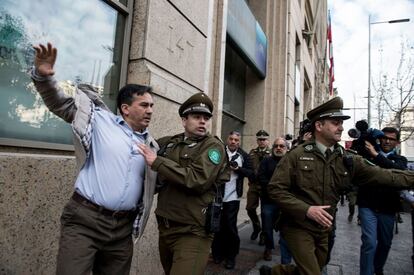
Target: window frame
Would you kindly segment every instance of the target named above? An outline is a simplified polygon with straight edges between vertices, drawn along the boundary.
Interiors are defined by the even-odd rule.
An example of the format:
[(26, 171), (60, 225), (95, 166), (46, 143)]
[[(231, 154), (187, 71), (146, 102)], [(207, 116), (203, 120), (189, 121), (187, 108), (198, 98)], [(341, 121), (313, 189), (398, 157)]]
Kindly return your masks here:
[[(123, 44), (122, 48), (121, 67), (119, 79), (119, 85), (118, 89), (125, 85), (127, 81), (127, 72), (129, 51), (131, 30), (132, 27), (133, 9), (134, 0), (128, 0), (126, 6), (117, 0), (100, 0), (107, 4), (122, 15), (126, 17), (125, 24)], [(26, 139), (8, 138), (4, 138), (0, 137), (0, 146), (9, 146), (26, 148), (45, 149), (49, 149), (63, 151), (74, 151), (74, 146), (66, 144), (36, 141)]]

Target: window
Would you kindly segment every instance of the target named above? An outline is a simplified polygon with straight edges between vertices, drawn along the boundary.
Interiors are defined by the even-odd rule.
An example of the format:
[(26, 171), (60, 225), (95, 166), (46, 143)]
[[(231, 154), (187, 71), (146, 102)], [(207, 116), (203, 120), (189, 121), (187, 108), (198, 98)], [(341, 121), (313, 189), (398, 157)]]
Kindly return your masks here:
[(68, 145), (72, 143), (72, 136), (70, 126), (62, 120), (49, 112), (35, 90), (28, 73), (33, 62), (34, 54), (32, 44), (51, 42), (58, 48), (58, 55), (55, 67), (57, 81), (66, 94), (73, 95), (77, 83), (89, 83), (96, 88), (109, 108), (116, 111), (116, 94), (120, 85), (124, 41), (128, 8), (124, 6), (126, 0), (118, 2), (93, 0), (84, 1), (80, 0), (33, 1), (19, 0), (3, 0), (0, 9), (0, 141), (3, 145), (13, 140), (18, 147), (20, 141), (26, 144), (29, 140), (34, 147), (40, 143)]
[(242, 133), (244, 122), (245, 91), (246, 73), (246, 65), (242, 59), (230, 45), (226, 45), (225, 69), (224, 78), (223, 108), (222, 129), (222, 137), (225, 139), (230, 131), (236, 130)]

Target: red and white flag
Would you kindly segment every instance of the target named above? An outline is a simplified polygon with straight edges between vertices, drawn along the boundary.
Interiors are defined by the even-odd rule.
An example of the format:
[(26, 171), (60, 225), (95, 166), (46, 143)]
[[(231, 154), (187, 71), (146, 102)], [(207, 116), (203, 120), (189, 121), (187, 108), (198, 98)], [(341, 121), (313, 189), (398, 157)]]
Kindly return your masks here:
[(332, 36), (332, 30), (331, 21), (330, 10), (328, 13), (328, 25), (327, 32), (328, 48), (329, 66), (329, 96), (333, 96), (333, 82), (335, 81), (334, 76), (334, 64), (333, 55)]

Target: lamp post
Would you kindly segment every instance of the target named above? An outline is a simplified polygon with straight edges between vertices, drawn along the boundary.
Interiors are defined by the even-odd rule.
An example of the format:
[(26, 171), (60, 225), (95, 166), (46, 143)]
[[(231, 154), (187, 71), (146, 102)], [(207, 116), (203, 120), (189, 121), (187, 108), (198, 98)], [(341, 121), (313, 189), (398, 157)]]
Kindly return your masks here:
[(391, 24), (396, 23), (401, 23), (408, 22), (411, 20), (407, 18), (405, 19), (401, 19), (386, 21), (371, 22), (371, 15), (369, 15), (369, 25), (368, 23), (369, 31), (368, 52), (368, 116), (367, 114), (368, 125), (372, 126), (371, 125), (371, 25), (378, 24), (382, 24), (387, 23)]

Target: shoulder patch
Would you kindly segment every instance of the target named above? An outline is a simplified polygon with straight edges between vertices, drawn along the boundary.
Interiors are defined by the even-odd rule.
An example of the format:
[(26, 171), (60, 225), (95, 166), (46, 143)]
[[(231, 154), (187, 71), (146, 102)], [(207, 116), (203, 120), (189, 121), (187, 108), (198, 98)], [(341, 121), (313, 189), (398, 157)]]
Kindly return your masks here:
[(216, 149), (209, 149), (208, 154), (210, 161), (214, 164), (218, 165), (220, 163), (221, 157), (221, 153)]
[(309, 152), (313, 150), (314, 146), (310, 144), (308, 146), (307, 144), (304, 148), (306, 152), (307, 150)]

